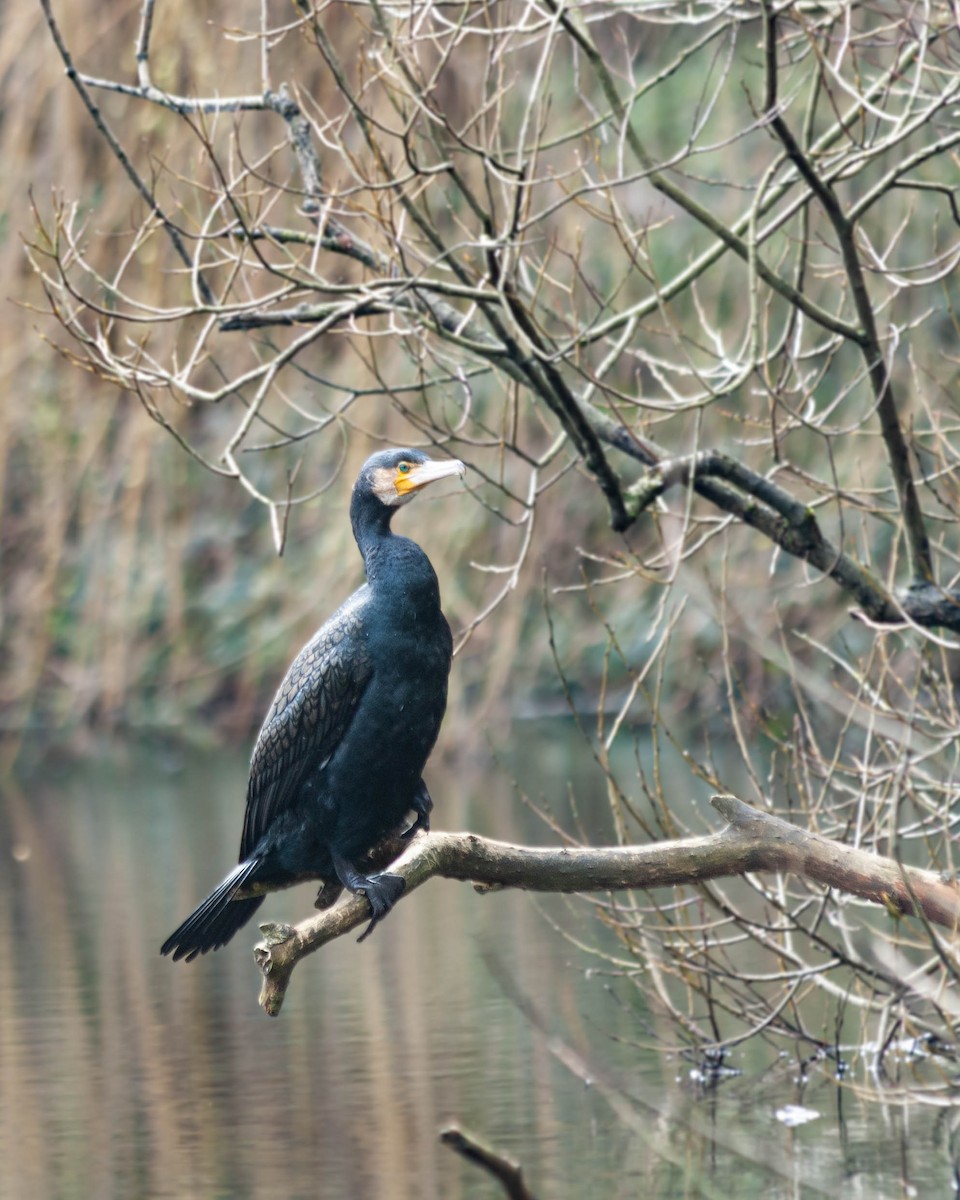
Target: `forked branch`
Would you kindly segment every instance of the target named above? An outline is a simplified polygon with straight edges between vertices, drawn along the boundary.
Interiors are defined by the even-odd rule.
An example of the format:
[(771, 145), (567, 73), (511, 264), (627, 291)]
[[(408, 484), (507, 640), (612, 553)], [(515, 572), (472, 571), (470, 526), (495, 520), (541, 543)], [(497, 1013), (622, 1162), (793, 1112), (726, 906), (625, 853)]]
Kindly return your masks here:
[(762, 1), (767, 89), (764, 107), (771, 127), (800, 175), (817, 198), (834, 229), (859, 326), (858, 344), (864, 356), (890, 465), (901, 507), (915, 585), (931, 584), (934, 580), (930, 544), (911, 468), (911, 455), (901, 424), (892, 383), (883, 352), (874, 309), (855, 240), (855, 223), (847, 216), (831, 183), (820, 176), (794, 136), (781, 110), (778, 95), (778, 75), (776, 13), (768, 0)]
[[(522, 846), (494, 841), (471, 833), (432, 833), (418, 837), (388, 869), (406, 881), (406, 894), (435, 876), (472, 882), (482, 891), (508, 886), (536, 891), (566, 893), (668, 887), (761, 871), (788, 872), (884, 906), (893, 914), (919, 915), (929, 923), (956, 930), (960, 923), (960, 888), (933, 871), (907, 867), (890, 858), (874, 855), (804, 830), (728, 795), (717, 795), (710, 802), (729, 824), (712, 835), (647, 845), (588, 848)], [(303, 957), (370, 920), (366, 899), (355, 897), (296, 925), (261, 924), (264, 940), (255, 947), (255, 958), (264, 978), (258, 1002), (268, 1015), (278, 1016), (294, 968)]]
[(868, 569), (825, 537), (814, 508), (803, 504), (770, 479), (716, 449), (670, 459), (649, 439), (634, 439), (634, 455), (652, 468), (628, 490), (627, 510), (634, 517), (674, 486), (690, 487), (723, 510), (760, 532), (787, 553), (804, 561), (833, 579), (850, 596), (865, 617), (881, 625), (911, 624), (923, 628), (945, 627), (960, 632), (960, 591), (918, 582), (894, 595), (875, 572)]
[[(166, 404), (236, 406), (235, 426), (220, 456), (248, 493), (276, 514), (303, 498), (288, 492), (286, 466), (251, 472), (244, 462), (277, 463), (288, 446), (344, 424), (346, 407), (361, 394), (400, 408), (421, 437), (469, 446), (480, 470), (486, 450), (504, 457), (486, 481), (503, 489), (501, 512), (524, 490), (517, 478), (540, 460), (543, 408), (550, 444), (583, 463), (604, 495), (613, 529), (624, 532), (669, 487), (685, 488), (832, 580), (868, 622), (960, 631), (960, 597), (939, 544), (956, 522), (956, 504), (938, 481), (952, 473), (955, 432), (901, 375), (910, 361), (921, 378), (937, 351), (933, 298), (960, 254), (930, 206), (932, 239), (913, 241), (921, 221), (881, 202), (899, 186), (940, 191), (955, 212), (949, 174), (920, 177), (960, 142), (948, 119), (960, 94), (948, 19), (918, 23), (905, 7), (900, 24), (847, 38), (841, 12), (817, 22), (818, 39), (837, 21), (839, 54), (819, 72), (794, 13), (782, 3), (717, 12), (717, 24), (649, 76), (613, 68), (604, 52), (606, 19), (550, 0), (519, 19), (498, 13), (483, 55), (466, 14), (459, 26), (425, 12), (411, 20), (373, 3), (373, 65), (358, 72), (313, 4), (299, 4), (273, 28), (260, 7), (261, 86), (244, 58), (219, 97), (171, 95), (153, 84), (150, 62), (155, 0), (142, 0), (134, 85), (82, 74), (44, 0), (47, 23), (73, 85), (149, 210), (141, 240), (160, 222), (193, 281), (192, 304), (155, 302), (126, 267), (100, 275), (84, 251), (84, 231), (71, 215), (33, 255), (52, 313), (83, 348), (83, 361), (131, 392), (203, 464), (215, 456), (192, 448)], [(208, 167), (200, 193), (201, 223), (138, 173), (93, 98), (104, 88), (179, 114)], [(760, 21), (764, 88), (733, 138), (715, 145), (705, 114), (738, 84), (738, 54), (752, 61)], [(638, 121), (640, 99), (679, 72), (690, 95), (685, 139)], [(351, 371), (317, 369), (328, 334), (364, 360), (362, 389)], [(742, 166), (707, 187), (684, 164), (723, 151)], [(701, 53), (724, 40), (730, 47), (710, 96), (698, 101)], [(276, 182), (272, 160), (281, 121), (300, 176), (297, 186)], [(864, 478), (835, 458), (858, 464), (878, 425), (892, 489), (870, 457)], [(317, 77), (279, 47), (294, 35), (314, 45), (324, 69)], [(912, 564), (906, 587), (894, 587), (901, 574), (887, 529), (899, 519)], [(494, 382), (436, 404), (444, 383), (487, 372)], [(448, 80), (483, 79), (464, 106), (439, 102)], [(571, 63), (577, 91), (568, 112), (546, 103)], [(510, 77), (499, 74), (520, 28), (536, 29)], [(250, 111), (243, 140), (203, 114)], [(741, 260), (730, 285), (707, 276), (727, 252)], [(876, 549), (861, 549), (854, 537), (855, 520), (879, 529)], [(856, 46), (877, 36), (878, 61), (864, 74)], [(641, 197), (649, 186), (666, 198), (663, 222)], [(860, 145), (864, 113), (887, 115)], [(166, 325), (175, 354), (143, 331)], [(787, 491), (793, 469), (815, 487)], [(752, 298), (746, 318), (737, 291), (746, 281)], [(271, 435), (265, 448), (249, 444), (260, 427)], [(273, 86), (270, 62), (291, 82)], [(648, 472), (629, 487), (632, 462)]]

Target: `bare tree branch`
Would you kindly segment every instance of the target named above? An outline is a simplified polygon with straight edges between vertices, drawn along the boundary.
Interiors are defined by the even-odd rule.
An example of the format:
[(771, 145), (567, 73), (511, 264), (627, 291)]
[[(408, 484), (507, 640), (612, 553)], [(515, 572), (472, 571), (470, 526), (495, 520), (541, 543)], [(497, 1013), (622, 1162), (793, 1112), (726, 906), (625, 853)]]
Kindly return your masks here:
[[(435, 876), (472, 882), (483, 890), (504, 887), (566, 893), (677, 886), (759, 871), (789, 872), (883, 905), (899, 915), (922, 913), (928, 921), (955, 930), (960, 919), (960, 889), (933, 872), (911, 868), (806, 831), (729, 796), (716, 796), (711, 803), (730, 823), (716, 834), (647, 846), (539, 848), (495, 842), (470, 833), (432, 833), (417, 837), (389, 870), (406, 881), (405, 895)], [(296, 926), (262, 924), (265, 940), (256, 947), (255, 958), (264, 977), (260, 1005), (271, 1017), (279, 1014), (294, 966), (304, 957), (369, 920), (369, 906), (364, 898), (355, 897)]]
[[(129, 157), (103, 117), (102, 113), (91, 97), (83, 77), (78, 73), (52, 13), (49, 0), (41, 0), (41, 5), (52, 38), (63, 60), (67, 75), (87, 109), (95, 125), (106, 141), (136, 190), (145, 201), (151, 213), (158, 219), (183, 263), (189, 267), (192, 263), (180, 231), (164, 212), (160, 206), (153, 191), (135, 168)], [(208, 304), (214, 304), (214, 297), (202, 275), (197, 278), (204, 300)]]
[(534, 1194), (528, 1188), (523, 1178), (522, 1168), (515, 1162), (497, 1152), (457, 1125), (449, 1125), (440, 1132), (440, 1140), (466, 1160), (478, 1166), (499, 1183), (509, 1200), (535, 1200)]
[[(628, 490), (628, 509), (634, 515), (675, 485), (693, 486), (721, 508), (761, 531), (789, 554), (806, 561), (835, 580), (855, 601), (872, 621), (890, 625), (913, 624), (924, 628), (945, 627), (960, 632), (960, 589), (943, 589), (928, 585), (914, 585), (893, 596), (878, 577), (832, 544), (822, 532), (813, 509), (796, 501), (787, 491), (728, 456), (717, 451), (706, 451), (688, 458), (660, 460), (650, 472)], [(714, 479), (723, 480), (760, 503), (752, 506), (730, 490), (710, 485)]]
[(859, 336), (855, 337), (864, 354), (877, 405), (881, 428), (903, 513), (915, 584), (931, 584), (934, 580), (930, 546), (910, 466), (910, 456), (900, 423), (889, 367), (885, 360), (877, 329), (873, 303), (868, 291), (856, 244), (856, 225), (845, 214), (832, 185), (822, 180), (797, 143), (779, 107), (776, 15), (769, 0), (762, 0), (766, 67), (766, 93), (764, 108), (772, 128), (782, 143), (788, 156), (823, 207), (835, 231), (850, 285), (850, 293), (860, 326)]

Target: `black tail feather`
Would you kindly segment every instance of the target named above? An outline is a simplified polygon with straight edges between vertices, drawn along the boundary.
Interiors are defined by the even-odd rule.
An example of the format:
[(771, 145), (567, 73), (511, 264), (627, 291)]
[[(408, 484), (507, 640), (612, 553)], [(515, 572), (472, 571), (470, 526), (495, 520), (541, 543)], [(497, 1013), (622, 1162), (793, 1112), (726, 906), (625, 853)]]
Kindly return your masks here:
[(161, 954), (171, 954), (174, 961), (182, 959), (190, 962), (199, 955), (225, 945), (243, 925), (249, 921), (263, 900), (263, 895), (239, 900), (233, 898), (250, 878), (259, 863), (254, 859), (239, 864), (177, 929), (166, 940), (161, 947)]

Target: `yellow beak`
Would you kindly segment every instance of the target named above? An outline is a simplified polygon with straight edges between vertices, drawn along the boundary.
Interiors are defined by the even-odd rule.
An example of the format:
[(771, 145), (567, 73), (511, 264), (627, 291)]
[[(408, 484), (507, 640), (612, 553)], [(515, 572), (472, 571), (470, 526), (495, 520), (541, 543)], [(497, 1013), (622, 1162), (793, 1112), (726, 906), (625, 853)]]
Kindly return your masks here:
[(425, 463), (414, 465), (407, 474), (397, 473), (395, 484), (398, 495), (408, 495), (435, 481), (455, 475), (464, 478), (466, 468), (460, 460), (429, 460)]

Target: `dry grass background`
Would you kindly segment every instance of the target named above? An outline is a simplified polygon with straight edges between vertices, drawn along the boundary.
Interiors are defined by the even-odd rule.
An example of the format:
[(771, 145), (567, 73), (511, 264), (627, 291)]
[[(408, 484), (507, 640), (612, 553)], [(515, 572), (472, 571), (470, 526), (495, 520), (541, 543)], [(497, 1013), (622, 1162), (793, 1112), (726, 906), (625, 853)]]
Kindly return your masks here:
[[(148, 419), (137, 400), (70, 361), (70, 344), (52, 319), (24, 249), (63, 204), (78, 203), (84, 224), (83, 250), (106, 273), (124, 252), (141, 207), (65, 76), (37, 4), (15, 0), (4, 11), (0, 202), (6, 305), (0, 336), (3, 414), (0, 423), (0, 721), (8, 731), (151, 725), (173, 726), (193, 735), (202, 723), (247, 734), (293, 648), (360, 578), (360, 567), (349, 533), (346, 506), (354, 470), (375, 445), (421, 438), (404, 413), (377, 400), (356, 405), (335, 436), (309, 443), (299, 482), (324, 491), (317, 500), (294, 511), (284, 558), (276, 558), (265, 512), (234, 485), (206, 473)], [(589, 544), (594, 531), (609, 542), (603, 510), (587, 480), (573, 473), (539, 512), (533, 550), (511, 602), (472, 634), (454, 680), (450, 720), (484, 709), (504, 715), (550, 675), (550, 657), (541, 619), (542, 568), (549, 563), (552, 579), (572, 583), (581, 577), (577, 546)], [(403, 527), (421, 539), (440, 569), (447, 611), (455, 630), (469, 626), (500, 584), (467, 563), (512, 560), (519, 539), (516, 529), (461, 496), (404, 514)], [(228, 39), (194, 7), (176, 2), (158, 8), (153, 69), (158, 85), (189, 94), (251, 87), (256, 77), (256, 47)], [(103, 112), (142, 172), (163, 163), (160, 200), (200, 206), (203, 156), (169, 112), (122, 97), (98, 93)], [(131, 80), (137, 13), (130, 5), (81, 3), (57, 13), (76, 60), (90, 73)], [(160, 305), (173, 302), (183, 286), (162, 243), (142, 256), (126, 280)], [(289, 70), (323, 105), (337, 106), (328, 75), (308, 60), (302, 42), (291, 36), (274, 52), (277, 78)], [(333, 336), (323, 342), (322, 367), (361, 384), (373, 376), (349, 339)], [(180, 415), (184, 432), (214, 454), (229, 428), (230, 414), (209, 409)], [(355, 58), (367, 27), (349, 5), (330, 11), (326, 25), (347, 62)], [(243, 147), (252, 158), (271, 151), (263, 123), (241, 118)], [(378, 372), (403, 378), (409, 371), (400, 348), (379, 350)], [(280, 178), (294, 178), (294, 165), (282, 138), (268, 165)], [(169, 349), (178, 332), (162, 325), (150, 333), (152, 349)], [(452, 85), (446, 99), (453, 109), (470, 98)], [(589, 609), (580, 603), (569, 627), (575, 629)], [(598, 635), (593, 666), (601, 667), (603, 633)]]
[[(28, 0), (4, 7), (1, 72), (3, 94), (0, 256), (7, 300), (0, 336), (3, 414), (0, 423), (0, 570), (2, 574), (0, 713), (7, 729), (155, 723), (187, 726), (198, 711), (217, 724), (247, 731), (293, 647), (359, 579), (360, 565), (350, 538), (346, 507), (353, 472), (379, 438), (410, 438), (410, 427), (389, 411), (367, 411), (346, 450), (341, 441), (319, 448), (309, 468), (318, 486), (330, 485), (320, 500), (296, 512), (284, 560), (276, 559), (265, 514), (237, 488), (206, 473), (149, 420), (136, 399), (111, 387), (51, 349), (58, 338), (23, 248), (35, 236), (33, 204), (45, 222), (61, 199), (77, 200), (86, 212), (86, 247), (104, 269), (120, 253), (138, 212), (128, 186), (65, 77), (37, 5)], [(241, 78), (257, 57), (250, 46), (224, 43), (195, 6), (177, 3), (160, 7), (155, 44), (165, 47), (155, 67), (159, 83), (172, 89), (214, 91), (225, 78)], [(422, 509), (409, 522), (441, 565), (452, 620), (466, 622), (472, 603), (465, 563), (483, 515), (462, 499)], [(132, 65), (137, 13), (131, 5), (89, 3), (60, 12), (71, 46), (86, 70), (110, 74), (121, 52)], [(197, 148), (171, 145), (178, 124), (159, 109), (107, 95), (102, 107), (142, 169), (156, 156), (188, 174)], [(148, 256), (140, 266), (159, 304), (176, 292), (181, 282)], [(194, 427), (213, 443), (224, 426), (218, 413), (196, 413)], [(335, 357), (350, 354), (333, 339), (326, 353)]]
[[(323, 494), (292, 511), (286, 555), (276, 559), (265, 512), (234, 484), (206, 473), (149, 420), (139, 404), (51, 349), (70, 344), (49, 316), (22, 244), (37, 239), (36, 220), (50, 231), (59, 205), (78, 202), (85, 224), (84, 249), (104, 271), (123, 254), (143, 212), (65, 77), (36, 4), (14, 0), (3, 14), (2, 259), (8, 302), (0, 337), (4, 416), (0, 425), (2, 607), (0, 611), (0, 718), (8, 729), (161, 724), (196, 729), (193, 719), (246, 732), (293, 647), (360, 577), (346, 519), (347, 494), (354, 469), (379, 439), (403, 441), (420, 435), (401, 406), (376, 397), (359, 402), (326, 434), (280, 455), (256, 477), (276, 493), (300, 456), (299, 489)], [(854, 656), (869, 649), (872, 635), (848, 622), (845, 601), (821, 581), (811, 593), (802, 571), (743, 528), (733, 528), (676, 571), (665, 550), (659, 561), (670, 600), (642, 566), (679, 535), (683, 507), (642, 521), (623, 539), (610, 534), (595, 486), (572, 470), (539, 503), (532, 551), (509, 600), (468, 640), (455, 673), (453, 713), (504, 712), (559, 700), (542, 608), (549, 596), (559, 653), (576, 685), (594, 695), (611, 669), (613, 688), (631, 682), (619, 659), (644, 658), (645, 621), (661, 601), (676, 607), (674, 664), (663, 670), (659, 702), (713, 713), (732, 687), (720, 657), (735, 668), (747, 719), (784, 699), (785, 681), (769, 665), (784, 626), (826, 643), (841, 635)], [(745, 335), (743, 274), (730, 259), (644, 324), (610, 377), (611, 387), (653, 398), (663, 391), (649, 364), (673, 346), (692, 369), (718, 369), (715, 333), (730, 347)], [(898, 296), (897, 318), (910, 333), (910, 349), (896, 360), (905, 425), (920, 432), (930, 468), (949, 468), (956, 369), (956, 283), (948, 278), (934, 289)], [(437, 561), (454, 629), (469, 627), (500, 583), (469, 564), (512, 561), (519, 531), (466, 496), (416, 507), (401, 519)], [(839, 349), (825, 360), (814, 397), (832, 403), (832, 429), (850, 427), (839, 456), (821, 430), (794, 423), (784, 447), (792, 464), (887, 505), (891, 497), (881, 447), (860, 388), (843, 391), (859, 369), (852, 349)], [(152, 67), (157, 85), (188, 94), (257, 90), (257, 44), (226, 32), (196, 8), (175, 2), (158, 7)], [(160, 200), (200, 219), (210, 171), (203, 150), (169, 111), (100, 91), (98, 101), (140, 170), (156, 177)], [(762, 389), (747, 388), (703, 406), (650, 409), (637, 422), (675, 451), (715, 444), (766, 470), (770, 413)], [(764, 130), (725, 145), (750, 116), (762, 73), (749, 37), (711, 117), (712, 149), (691, 160), (688, 186), (726, 217), (740, 208), (738, 190), (711, 182), (737, 152), (745, 179), (757, 173), (770, 146)], [(549, 263), (561, 321), (564, 300), (589, 312), (590, 294), (571, 256), (574, 246), (602, 285), (617, 277), (623, 254), (603, 214), (585, 204), (563, 204), (545, 227), (559, 248)], [(86, 72), (132, 81), (137, 9), (83, 1), (58, 12), (67, 42)], [(402, 345), (332, 334), (309, 363), (321, 374), (354, 383), (417, 378)], [(683, 142), (676, 114), (696, 111), (704, 76), (695, 62), (653, 90), (641, 106), (645, 137), (666, 152)], [(878, 205), (866, 223), (876, 247), (893, 240), (906, 262), (945, 213), (941, 194), (905, 193), (903, 209)], [(627, 213), (651, 221), (648, 267), (665, 280), (692, 254), (693, 230), (675, 214), (660, 237), (651, 189), (641, 180), (618, 191)], [(278, 122), (250, 115), (221, 118), (215, 132), (281, 182), (298, 180)], [(892, 576), (900, 570), (891, 523), (839, 505), (820, 509), (825, 527)], [(327, 113), (342, 104), (316, 52), (292, 31), (271, 52), (274, 79), (292, 78)], [(473, 403), (494, 429), (518, 422), (531, 446), (546, 445), (551, 422), (512, 399), (503, 378), (478, 384)], [(183, 280), (157, 235), (127, 272), (126, 282), (163, 306), (181, 294)], [(362, 78), (369, 17), (363, 4), (328, 6), (323, 25), (344, 61)], [(225, 405), (177, 412), (180, 431), (214, 459), (236, 415)], [(693, 35), (651, 23), (636, 47), (637, 71), (651, 73)], [(476, 103), (477, 77), (467, 68), (440, 76), (437, 94), (454, 121)], [(807, 291), (828, 307), (837, 287), (830, 244), (817, 228)], [(935, 497), (945, 562), (952, 561), (953, 483), (945, 473)], [(593, 31), (613, 62), (629, 18), (609, 14)], [(554, 594), (549, 589), (615, 573), (615, 557), (626, 566), (623, 586)], [(169, 323), (149, 330), (150, 346), (161, 357), (184, 335)], [(769, 260), (786, 262), (795, 231), (790, 226), (764, 248)], [(516, 517), (501, 492), (478, 483), (478, 497)], [(641, 273), (625, 274), (623, 303), (650, 285)], [(476, 454), (476, 464), (496, 480), (497, 447)], [(236, 28), (255, 28), (257, 6), (235, 9)], [(598, 140), (592, 150), (606, 168), (617, 149)], [(243, 335), (220, 343), (242, 359)], [(436, 205), (440, 224), (463, 218)]]

